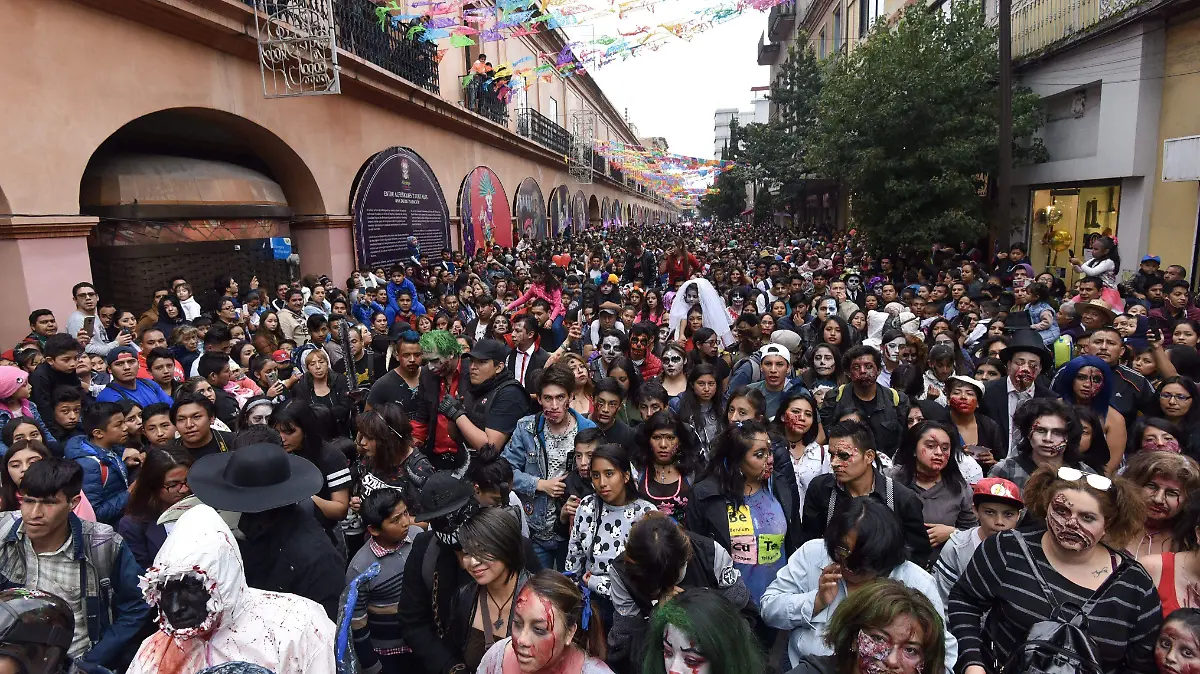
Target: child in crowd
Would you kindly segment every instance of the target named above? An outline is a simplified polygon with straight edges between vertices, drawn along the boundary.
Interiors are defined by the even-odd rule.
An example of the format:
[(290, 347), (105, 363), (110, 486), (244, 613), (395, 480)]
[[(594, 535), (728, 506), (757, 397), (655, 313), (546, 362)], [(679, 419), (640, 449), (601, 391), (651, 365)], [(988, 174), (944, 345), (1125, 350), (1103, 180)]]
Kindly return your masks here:
[(379, 574), (360, 585), (351, 620), (355, 651), (362, 672), (403, 672), (414, 666), (411, 650), (404, 644), (397, 609), (403, 585), (404, 571), (414, 537), (422, 530), (413, 526), (414, 518), (400, 490), (385, 488), (373, 491), (364, 497), (359, 512), (370, 536), (368, 543), (359, 549), (349, 565), (346, 577), (347, 585), (376, 562), (382, 566)]
[(948, 601), (949, 593), (982, 541), (992, 535), (1015, 527), (1019, 519), (1024, 506), (1019, 487), (1007, 479), (991, 477), (981, 480), (973, 486), (974, 511), (980, 525), (970, 529), (956, 531), (950, 536), (934, 566), (934, 574), (943, 602)]
[(512, 467), (491, 445), (485, 445), (473, 458), (466, 472), (466, 477), (473, 485), (477, 501), (484, 507), (503, 507), (515, 516), (521, 523), (522, 536), (529, 537), (528, 522), (519, 497), (512, 490), (514, 475)]
[(565, 501), (559, 513), (558, 533), (565, 537), (571, 529), (573, 518), (580, 502), (584, 497), (594, 493), (595, 489), (591, 481), (590, 466), (592, 456), (597, 448), (603, 441), (603, 432), (598, 428), (590, 428), (581, 431), (576, 435), (573, 454), (576, 470), (565, 475)]

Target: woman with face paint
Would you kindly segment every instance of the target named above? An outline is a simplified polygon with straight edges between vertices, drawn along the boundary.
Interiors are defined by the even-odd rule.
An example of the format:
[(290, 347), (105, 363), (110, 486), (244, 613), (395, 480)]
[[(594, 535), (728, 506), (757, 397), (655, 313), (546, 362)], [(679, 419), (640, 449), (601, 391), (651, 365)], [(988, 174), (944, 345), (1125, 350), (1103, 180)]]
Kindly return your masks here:
[(664, 348), (661, 358), (663, 365), (663, 371), (661, 375), (661, 382), (668, 393), (673, 398), (679, 396), (687, 387), (687, 380), (685, 371), (687, 356), (686, 351), (677, 344), (669, 343)]
[(825, 643), (835, 655), (805, 655), (790, 674), (918, 674), (941, 671), (947, 662), (943, 621), (926, 595), (891, 579), (882, 579), (871, 582), (842, 602), (832, 614), (824, 638)]
[[(787, 556), (799, 546), (802, 534), (799, 524), (800, 514), (794, 479), (781, 479), (774, 476), (776, 456), (766, 425), (750, 419), (731, 425), (719, 438), (703, 478), (694, 487), (687, 511), (687, 525), (690, 530), (713, 539), (730, 551), (756, 605), (777, 574), (787, 564)], [(763, 646), (769, 646), (774, 636), (761, 629), (758, 635)]]
[(1154, 582), (1163, 605), (1163, 615), (1168, 616), (1181, 608), (1200, 609), (1200, 500), (1185, 497), (1183, 508), (1175, 523), (1174, 538), (1175, 550), (1156, 555), (1143, 556), (1140, 560)]
[(652, 614), (645, 639), (646, 653), (641, 669), (642, 674), (759, 674), (765, 671), (764, 656), (745, 620), (739, 616), (738, 608), (714, 589), (696, 588), (685, 590), (657, 607)]
[(1069, 404), (1089, 407), (1103, 420), (1105, 437), (1110, 451), (1104, 473), (1113, 474), (1122, 462), (1127, 438), (1127, 431), (1124, 417), (1111, 406), (1114, 389), (1114, 373), (1104, 361), (1095, 356), (1083, 355), (1071, 360), (1057, 373), (1052, 384), (1053, 390)]
[[(772, 627), (789, 631), (788, 654), (792, 666), (798, 665), (805, 655), (831, 655), (828, 630), (831, 617), (843, 602), (863, 591), (878, 579), (890, 578), (928, 596), (936, 614), (944, 619), (945, 613), (934, 578), (908, 559), (904, 530), (899, 521), (884, 504), (866, 497), (845, 500), (833, 513), (823, 539), (814, 539), (801, 546), (763, 596), (760, 607), (763, 620)], [(956, 647), (953, 637), (945, 636), (947, 663), (953, 663)], [(942, 674), (931, 670), (928, 674)]]
[(693, 279), (684, 283), (671, 306), (670, 324), (675, 331), (676, 340), (680, 340), (686, 328), (685, 323), (688, 319), (688, 313), (692, 307), (699, 306), (703, 309), (703, 325), (716, 333), (721, 347), (728, 347), (734, 343), (734, 338), (730, 330), (731, 323), (725, 302), (707, 279)]
[(1159, 674), (1197, 674), (1200, 670), (1200, 610), (1193, 608), (1180, 608), (1168, 614), (1155, 645), (1155, 661)]
[(984, 540), (949, 594), (950, 628), (961, 644), (957, 667), (965, 674), (983, 674), (1018, 651), (1033, 625), (1056, 614), (1064, 621), (1073, 619), (1085, 606), (1088, 613), (1088, 633), (1102, 671), (1112, 674), (1120, 672), (1154, 672), (1154, 645), (1162, 622), (1161, 603), (1148, 572), (1121, 548), (1140, 527), (1145, 515), (1145, 500), (1137, 486), (1125, 479), (1084, 473), (1066, 466), (1039, 469), (1027, 484), (1023, 499), (1033, 517), (1046, 520), (1045, 528), (1005, 531)]
[(932, 421), (923, 421), (910, 428), (893, 459), (894, 465), (889, 471), (890, 476), (911, 489), (921, 498), (924, 522), (935, 557), (940, 554), (941, 548), (955, 531), (971, 528), (978, 524), (974, 511), (971, 491), (961, 468), (963, 458), (960, 437), (950, 425)]
[(1181, 514), (1190, 494), (1200, 487), (1200, 466), (1192, 459), (1181, 454), (1161, 451), (1144, 451), (1136, 454), (1131, 458), (1122, 475), (1141, 489), (1146, 502), (1146, 519), (1125, 549), (1137, 560), (1152, 555), (1169, 554), (1181, 549), (1176, 535)]
[(576, 585), (560, 573), (550, 570), (542, 570), (532, 576), (516, 598), (509, 637), (497, 642), (488, 650), (476, 671), (480, 674), (611, 674), (611, 670), (605, 663), (606, 647), (601, 622), (585, 611), (585, 600)]
[(655, 414), (638, 426), (637, 440), (632, 453), (633, 477), (640, 493), (661, 511), (677, 519), (682, 525), (686, 523), (686, 508), (692, 486), (702, 466), (699, 454), (695, 447), (695, 434), (674, 413), (664, 410)]
[(816, 400), (806, 391), (793, 391), (781, 403), (774, 427), (777, 433), (787, 445), (790, 460), (796, 480), (798, 501), (802, 504), (809, 482), (818, 475), (831, 472), (830, 458), (825, 446), (819, 441), (824, 440)]
[(849, 383), (849, 379), (842, 368), (840, 348), (832, 345), (823, 343), (811, 349), (806, 356), (807, 367), (801, 371), (801, 378), (806, 388), (813, 392), (819, 405), (827, 391)]
[(972, 458), (983, 472), (989, 471), (996, 462), (993, 456), (994, 451), (1004, 447), (1004, 439), (998, 424), (986, 416), (977, 413), (979, 404), (984, 394), (984, 383), (966, 376), (955, 375), (950, 377), (945, 390), (950, 418), (964, 449), (964, 453)]

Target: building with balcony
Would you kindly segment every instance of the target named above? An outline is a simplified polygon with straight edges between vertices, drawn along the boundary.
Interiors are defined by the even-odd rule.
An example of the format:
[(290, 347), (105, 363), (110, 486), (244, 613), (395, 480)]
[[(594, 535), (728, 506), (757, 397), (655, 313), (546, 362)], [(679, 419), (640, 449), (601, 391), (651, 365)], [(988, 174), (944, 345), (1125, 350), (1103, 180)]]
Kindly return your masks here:
[[(253, 0), (8, 0), (0, 4), (0, 38), (11, 56), (0, 69), (5, 100), (0, 127), (0, 258), (5, 291), (0, 297), (0, 311), (11, 320), (0, 326), (0, 342), (13, 343), (28, 330), (18, 318), (37, 308), (51, 308), (63, 322), (71, 310), (71, 285), (93, 279), (104, 300), (139, 310), (148, 304), (152, 291), (180, 274), (201, 291), (220, 273), (233, 273), (244, 286), (254, 272), (266, 288), (296, 273), (326, 274), (341, 281), (363, 265), (362, 244), (373, 240), (351, 205), (366, 169), (390, 148), (404, 147), (421, 160), (403, 162), (404, 181), (420, 170), (446, 214), (425, 225), (422, 235), (454, 248), (464, 244), (464, 186), (486, 171), (487, 202), (496, 244), (513, 240), (518, 193), (542, 204), (568, 204), (574, 229), (675, 219), (677, 211), (668, 201), (613, 179), (606, 163), (586, 150), (598, 141), (638, 142), (637, 135), (590, 76), (547, 73), (507, 98), (467, 76), (480, 53), (479, 45), (446, 49), (412, 38), (410, 26), (381, 26), (372, 0), (333, 0), (341, 94), (265, 99)], [(561, 32), (540, 30), (523, 37), (484, 43), (487, 60), (498, 66), (561, 52), (568, 41)], [(298, 271), (271, 257), (268, 240), (287, 236), (301, 261)], [(578, 181), (577, 163), (591, 181)], [(403, 12), (422, 3), (399, 2)], [(586, 117), (586, 133), (572, 123)]]

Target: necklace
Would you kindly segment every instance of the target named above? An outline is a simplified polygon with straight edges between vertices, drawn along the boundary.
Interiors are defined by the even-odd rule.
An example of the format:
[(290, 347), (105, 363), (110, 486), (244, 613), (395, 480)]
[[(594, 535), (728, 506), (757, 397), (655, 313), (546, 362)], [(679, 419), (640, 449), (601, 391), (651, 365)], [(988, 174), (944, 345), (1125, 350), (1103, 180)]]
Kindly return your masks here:
[(677, 472), (674, 465), (670, 465), (664, 467), (655, 465), (655, 479), (661, 484), (668, 484), (672, 483), (665, 480), (670, 479), (672, 470)]
[(496, 604), (498, 617), (492, 624), (493, 630), (499, 630), (503, 627), (504, 621), (504, 609), (512, 600), (514, 593), (509, 595), (508, 599), (502, 604), (499, 603), (492, 597), (491, 592), (485, 589), (485, 594), (487, 595), (487, 599), (494, 604)]

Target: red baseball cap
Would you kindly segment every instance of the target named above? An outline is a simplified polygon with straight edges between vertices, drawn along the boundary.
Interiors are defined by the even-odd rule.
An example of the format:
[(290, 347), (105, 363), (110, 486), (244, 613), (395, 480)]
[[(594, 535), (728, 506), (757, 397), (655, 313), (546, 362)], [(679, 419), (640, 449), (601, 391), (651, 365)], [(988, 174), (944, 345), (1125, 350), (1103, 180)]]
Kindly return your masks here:
[(291, 357), (289, 352), (283, 349), (275, 350), (272, 355), (272, 359), (277, 363), (291, 363)]
[(982, 479), (973, 486), (973, 500), (977, 504), (981, 501), (1000, 501), (1010, 503), (1023, 508), (1024, 504), (1022, 498), (1020, 488), (1013, 482), (1003, 478), (994, 477)]

